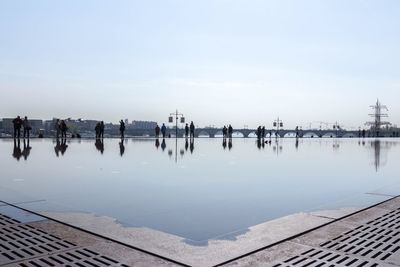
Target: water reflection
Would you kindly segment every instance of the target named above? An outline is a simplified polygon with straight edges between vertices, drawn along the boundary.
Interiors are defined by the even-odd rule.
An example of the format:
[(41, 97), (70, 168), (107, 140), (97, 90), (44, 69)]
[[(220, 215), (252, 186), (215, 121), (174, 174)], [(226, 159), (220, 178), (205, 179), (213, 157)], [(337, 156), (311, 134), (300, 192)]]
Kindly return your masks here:
[(166, 148), (166, 143), (164, 137), (161, 144), (161, 149), (164, 151)]
[[(391, 147), (397, 145), (398, 141), (394, 141), (382, 139), (370, 140), (361, 139), (356, 143), (359, 147), (363, 147), (372, 151), (372, 164), (377, 172), (378, 172), (381, 167), (386, 165), (387, 161), (387, 154)], [(258, 150), (264, 150), (266, 146), (272, 148), (267, 150), (279, 156), (284, 150), (284, 146), (289, 146), (287, 151), (290, 151), (290, 146), (294, 145), (294, 149), (297, 151), (301, 150), (306, 144), (310, 144), (310, 142), (297, 138), (293, 142), (285, 141), (281, 139), (268, 139), (264, 141), (264, 138), (257, 138), (255, 143)], [(182, 159), (188, 152), (193, 155), (195, 148), (195, 138), (185, 138), (183, 143), (177, 140), (181, 139), (173, 139), (175, 143), (175, 146), (170, 143), (168, 154), (170, 158), (174, 158), (176, 162), (179, 154)], [(23, 157), (25, 161), (29, 158), (32, 149), (29, 138), (22, 141), (19, 139), (15, 139), (13, 143), (13, 148), (12, 157), (18, 161)], [(343, 143), (345, 148), (348, 141), (344, 140), (337, 139), (327, 141), (319, 140), (320, 147), (325, 145), (331, 147), (334, 151), (339, 152)], [(57, 157), (64, 155), (68, 147), (67, 143), (67, 139), (63, 138), (55, 140), (54, 151)], [(228, 149), (230, 151), (233, 147), (233, 138), (222, 138), (222, 149), (224, 150)], [(98, 137), (95, 141), (96, 150), (100, 152), (103, 156), (105, 149), (104, 140)], [(156, 149), (157, 151), (160, 146), (163, 152), (167, 147), (166, 139), (161, 139), (157, 138), (154, 140)], [(120, 157), (124, 156), (125, 152), (125, 144), (129, 140), (122, 139), (118, 143)]]
[(99, 138), (96, 138), (95, 145), (96, 149), (102, 154), (104, 153), (104, 140)]
[(60, 139), (58, 137), (56, 140), (56, 146), (54, 148), (57, 158), (58, 156), (59, 158), (60, 152), (62, 156), (64, 155), (68, 147), (68, 145), (66, 143), (66, 138), (62, 138), (60, 143)]
[(24, 160), (27, 160), (30, 154), (30, 152), (32, 148), (31, 146), (30, 148), (30, 140), (29, 138), (26, 142), (25, 138), (23, 141), (24, 145), (23, 152), (22, 150), (22, 155), (24, 158)]
[(13, 154), (12, 154), (14, 158), (18, 160), (19, 161), (22, 155), (22, 154), (20, 146), (20, 139), (16, 140), (17, 139), (14, 139), (14, 143)]
[(125, 151), (124, 140), (122, 139), (119, 143), (120, 156), (122, 157)]

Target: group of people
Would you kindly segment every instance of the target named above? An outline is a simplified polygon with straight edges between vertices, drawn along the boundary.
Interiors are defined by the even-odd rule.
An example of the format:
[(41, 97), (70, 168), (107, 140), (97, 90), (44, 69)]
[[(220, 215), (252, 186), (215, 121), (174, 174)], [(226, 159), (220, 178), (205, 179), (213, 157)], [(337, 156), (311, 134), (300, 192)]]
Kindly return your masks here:
[(256, 133), (257, 139), (261, 139), (265, 138), (265, 134), (266, 134), (265, 130), (265, 126), (258, 126), (257, 131), (256, 129)]
[(224, 124), (223, 130), (222, 128), (223, 138), (232, 138), (233, 131), (233, 127), (229, 124), (229, 125), (227, 128)]
[[(167, 128), (164, 123), (163, 123), (161, 127), (157, 124), (155, 128), (155, 134), (156, 138), (159, 138), (161, 133), (163, 139), (167, 137)], [(185, 137), (187, 137), (194, 138), (195, 128), (193, 121), (191, 121), (190, 125), (187, 123), (186, 122), (185, 129)], [(169, 138), (171, 136), (169, 135), (168, 135)]]
[(54, 125), (54, 129), (56, 133), (56, 138), (59, 139), (61, 133), (61, 139), (66, 139), (67, 135), (67, 132), (68, 128), (66, 122), (63, 120), (61, 120), (57, 119), (55, 124)]
[(21, 128), (23, 128), (23, 139), (28, 138), (29, 140), (30, 132), (32, 129), (32, 128), (26, 115), (23, 120), (19, 117), (21, 116), (17, 116), (12, 122), (13, 122), (14, 134), (14, 139), (18, 139), (19, 140), (21, 136)]
[(99, 138), (103, 139), (104, 137), (104, 122), (102, 121), (100, 122), (98, 122), (95, 127), (96, 139), (101, 139)]

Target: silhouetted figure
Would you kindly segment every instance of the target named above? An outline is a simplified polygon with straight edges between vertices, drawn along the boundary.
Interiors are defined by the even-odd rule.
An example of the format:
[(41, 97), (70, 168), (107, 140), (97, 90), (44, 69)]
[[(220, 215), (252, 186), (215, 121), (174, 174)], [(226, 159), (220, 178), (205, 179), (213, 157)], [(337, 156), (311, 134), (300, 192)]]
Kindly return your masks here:
[(189, 145), (188, 139), (186, 136), (185, 141), (185, 149), (187, 152)]
[(258, 126), (257, 131), (256, 129), (256, 133), (257, 139), (261, 139), (261, 126)]
[(261, 138), (264, 139), (265, 137), (265, 127), (264, 125), (261, 129)]
[(166, 127), (164, 123), (163, 124), (161, 128), (161, 131), (163, 139), (166, 137)]
[(125, 151), (124, 141), (122, 139), (120, 143), (119, 141), (120, 155), (122, 157)]
[(104, 130), (105, 128), (104, 121), (101, 121), (100, 124), (100, 133), (99, 131), (100, 135), (99, 137), (103, 139), (104, 137)]
[(22, 155), (22, 154), (20, 146), (20, 139), (17, 139), (19, 140), (14, 139), (13, 156), (13, 157), (19, 161)]
[(160, 128), (158, 124), (157, 124), (155, 128), (155, 134), (156, 138), (158, 138), (160, 134)]
[(164, 137), (161, 144), (161, 149), (164, 151), (166, 149), (166, 145)]
[(225, 136), (223, 139), (222, 145), (225, 150), (227, 146), (227, 142)]
[(120, 130), (121, 139), (124, 139), (125, 125), (124, 121), (122, 120), (120, 120), (120, 126), (119, 130)]
[(160, 144), (158, 137), (155, 141), (155, 145), (157, 149), (159, 148)]
[(103, 143), (102, 139), (98, 138), (96, 138), (95, 145), (96, 149), (101, 152), (102, 155), (104, 152), (104, 141)]
[(190, 128), (190, 137), (193, 138), (194, 138), (195, 127), (193, 121), (191, 121)]
[(297, 125), (295, 129), (296, 138), (300, 137), (299, 136), (299, 129)]
[(100, 128), (100, 126), (101, 128), (100, 123), (97, 123), (95, 127), (96, 140), (97, 139), (101, 138), (100, 137), (100, 130), (101, 132)]
[(185, 128), (185, 136), (188, 137), (189, 135), (189, 128), (188, 123), (186, 123)]
[(227, 126), (226, 128), (225, 124), (222, 130), (223, 134), (223, 138), (226, 138), (227, 136)]
[(68, 128), (64, 120), (61, 120), (60, 125), (61, 137), (62, 139), (66, 139), (67, 135), (67, 132)]
[(191, 138), (190, 141), (190, 149), (191, 155), (193, 153), (194, 149), (194, 138)]
[(23, 124), (23, 122), (21, 118), (19, 117), (21, 116), (17, 116), (17, 118), (16, 118), (11, 122), (13, 122), (14, 134), (14, 139), (18, 138), (19, 140), (20, 138), (20, 133), (21, 133), (20, 131)]
[(54, 125), (54, 129), (56, 133), (56, 139), (58, 139), (60, 135), (60, 121), (61, 120), (57, 119)]
[(228, 143), (228, 149), (231, 150), (233, 145), (232, 144), (232, 138), (229, 138)]
[[(22, 153), (22, 154), (24, 158), (24, 160), (27, 160), (28, 156), (29, 158), (31, 148), (30, 146), (30, 142), (28, 138), (27, 142), (24, 138), (23, 143), (24, 141), (24, 147)], [(29, 136), (28, 137), (29, 139)]]
[(229, 124), (228, 130), (228, 134), (229, 138), (232, 138), (233, 130), (232, 126), (230, 125)]
[(27, 138), (29, 139), (30, 137), (30, 133), (31, 129), (32, 129), (28, 119), (26, 115), (23, 121), (23, 129), (24, 127), (23, 135), (24, 139)]

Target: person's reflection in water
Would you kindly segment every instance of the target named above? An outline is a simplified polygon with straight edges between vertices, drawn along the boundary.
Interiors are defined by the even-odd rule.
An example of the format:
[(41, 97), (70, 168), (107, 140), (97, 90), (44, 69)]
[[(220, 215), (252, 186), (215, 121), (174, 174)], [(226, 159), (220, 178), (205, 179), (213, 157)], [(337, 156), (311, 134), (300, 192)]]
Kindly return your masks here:
[(187, 151), (189, 147), (189, 144), (187, 136), (185, 139), (185, 150)]
[(296, 137), (295, 146), (296, 150), (298, 150), (299, 143), (299, 139), (300, 138)]
[[(95, 145), (96, 149), (100, 151), (102, 155), (104, 152), (104, 143), (102, 139), (98, 138), (97, 138), (95, 142)], [(120, 141), (123, 142), (123, 140)]]
[(65, 155), (64, 154), (66, 151), (68, 147), (68, 145), (66, 143), (66, 138), (62, 139), (61, 142), (60, 149), (61, 155)]
[(229, 138), (228, 145), (228, 149), (231, 150), (233, 145), (232, 144), (232, 138)]
[(59, 154), (61, 150), (61, 144), (59, 138), (56, 138), (56, 146), (54, 148), (55, 152), (57, 157), (59, 157)]
[(125, 151), (125, 148), (123, 140), (122, 139), (120, 143), (119, 141), (120, 155), (122, 157)]
[(224, 149), (225, 150), (227, 146), (226, 138), (224, 136), (223, 140), (222, 145)]
[(156, 137), (155, 143), (155, 147), (158, 149), (160, 145), (159, 139), (157, 138)]
[(20, 146), (20, 139), (16, 140), (15, 138), (14, 140), (13, 157), (19, 161), (22, 155), (21, 149)]
[(191, 138), (190, 141), (190, 149), (191, 155), (193, 153), (194, 149), (194, 138)]
[(161, 149), (164, 151), (166, 149), (166, 145), (164, 137), (161, 144)]
[(261, 143), (262, 143), (260, 138), (257, 138), (257, 145), (258, 149), (261, 149)]
[(24, 158), (24, 160), (27, 160), (28, 156), (29, 158), (31, 148), (30, 146), (30, 142), (28, 138), (27, 143), (25, 139), (24, 140), (24, 147), (22, 153), (22, 154)]

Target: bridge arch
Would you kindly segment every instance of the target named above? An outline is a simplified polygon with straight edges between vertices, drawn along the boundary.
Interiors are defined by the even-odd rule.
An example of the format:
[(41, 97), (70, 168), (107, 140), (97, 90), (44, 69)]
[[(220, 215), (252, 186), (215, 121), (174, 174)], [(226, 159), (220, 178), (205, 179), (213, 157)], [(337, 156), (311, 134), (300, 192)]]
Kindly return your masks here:
[(283, 137), (286, 138), (295, 138), (296, 136), (296, 132), (286, 132)]
[(243, 137), (242, 138), (246, 136), (240, 131), (235, 131), (232, 133), (232, 137), (237, 137), (235, 138), (239, 137)]
[(209, 137), (207, 138), (211, 137), (210, 133), (208, 131), (202, 130), (201, 131), (197, 133), (197, 137), (201, 137), (205, 138), (203, 137)]
[(218, 138), (222, 138), (223, 137), (223, 133), (222, 130), (219, 130), (215, 132), (214, 137)]
[(344, 134), (343, 134), (342, 138), (354, 138), (358, 136), (354, 133), (346, 133)]
[(255, 131), (250, 132), (247, 136), (249, 138), (257, 138), (257, 135)]
[(314, 132), (308, 131), (310, 132), (305, 132), (302, 137), (305, 138), (317, 138), (320, 136)]
[(329, 133), (324, 133), (322, 136), (322, 138), (335, 138), (338, 136), (336, 134), (332, 132), (327, 132)]

